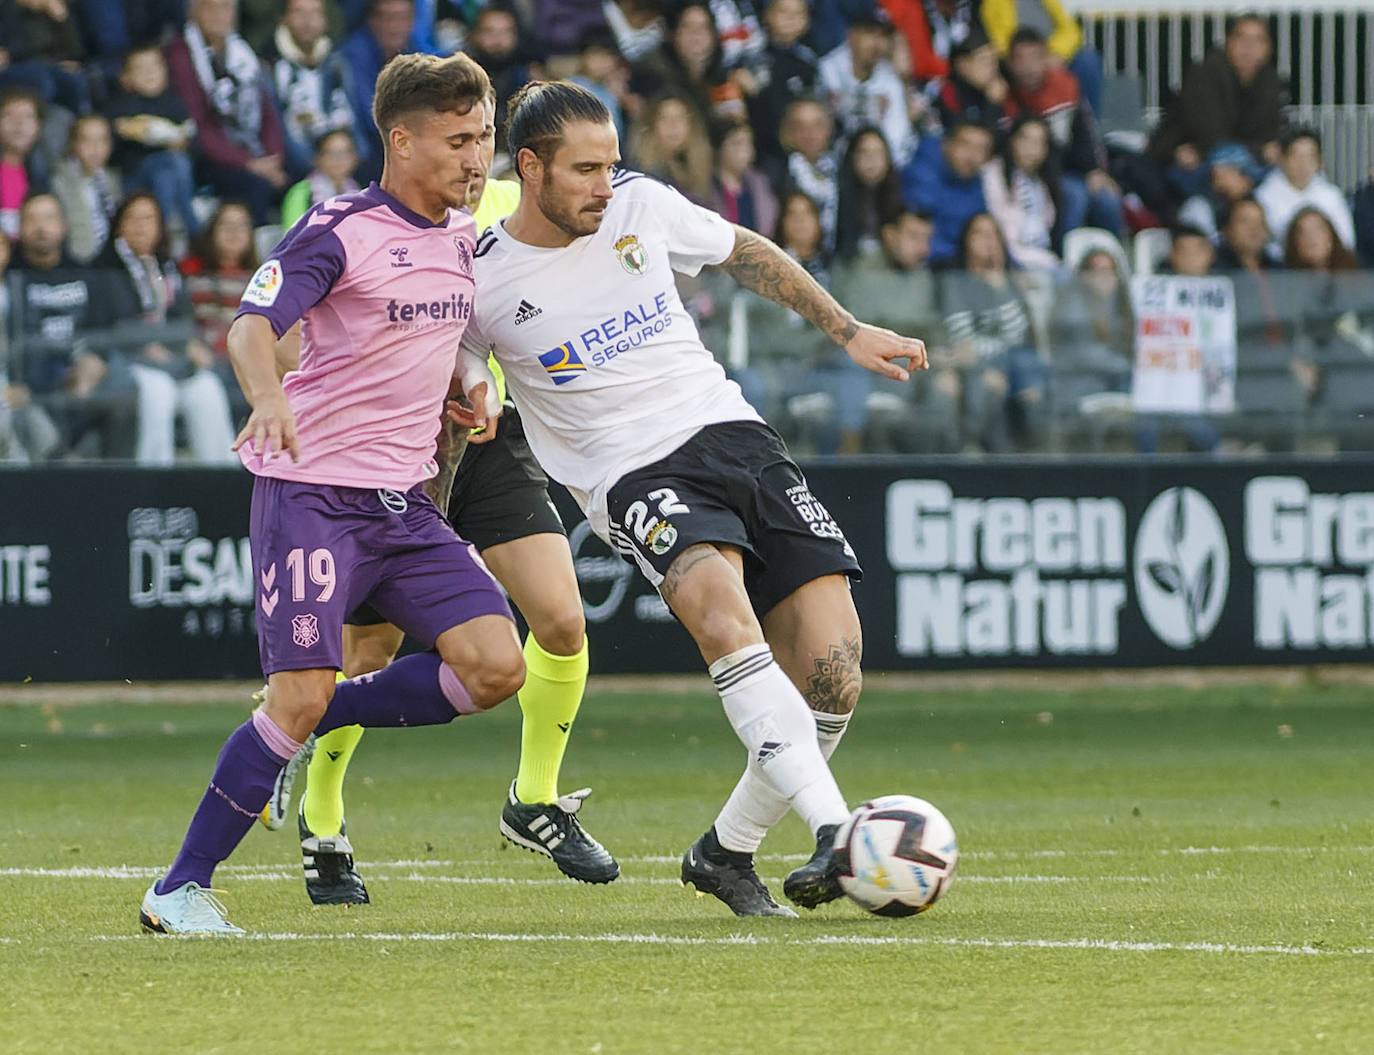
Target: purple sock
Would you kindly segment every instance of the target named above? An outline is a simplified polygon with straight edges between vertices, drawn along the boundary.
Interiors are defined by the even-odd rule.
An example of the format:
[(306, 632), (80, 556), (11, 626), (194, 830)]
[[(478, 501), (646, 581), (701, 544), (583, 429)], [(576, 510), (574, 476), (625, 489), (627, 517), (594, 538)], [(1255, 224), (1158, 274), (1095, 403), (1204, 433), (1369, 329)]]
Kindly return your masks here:
[(257, 712), (230, 736), (220, 754), (210, 784), (195, 813), (180, 851), (167, 875), (157, 885), (157, 893), (165, 893), (190, 881), (206, 888), (210, 886), (214, 868), (230, 855), (251, 827), (269, 798), (278, 773), (298, 747), (261, 712)]
[(459, 715), (479, 711), (457, 677), (434, 651), (402, 657), (380, 671), (343, 682), (336, 686), (332, 701), (314, 732), (319, 736), (347, 724), (374, 727), (422, 726), (448, 723)]

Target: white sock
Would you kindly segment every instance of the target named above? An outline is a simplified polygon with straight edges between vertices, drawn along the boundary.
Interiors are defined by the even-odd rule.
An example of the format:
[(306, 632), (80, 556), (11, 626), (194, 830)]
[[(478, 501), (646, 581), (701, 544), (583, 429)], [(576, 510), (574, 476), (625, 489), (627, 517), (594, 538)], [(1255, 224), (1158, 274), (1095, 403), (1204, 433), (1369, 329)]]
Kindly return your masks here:
[[(783, 813), (790, 805), (814, 832), (824, 824), (843, 822), (849, 812), (820, 747), (816, 724), (803, 698), (772, 657), (771, 650), (765, 643), (742, 648), (712, 663), (709, 670), (733, 728), (749, 752), (747, 770), (782, 802)], [(736, 849), (722, 837), (723, 847)], [(717, 837), (725, 834), (717, 827)]]
[[(789, 808), (788, 802), (756, 775), (752, 768), (747, 768), (715, 821), (715, 827), (720, 844), (728, 850), (752, 853), (757, 850), (767, 832), (783, 818)], [(828, 761), (832, 756), (853, 714), (835, 714), (812, 711), (817, 739), (823, 757)]]

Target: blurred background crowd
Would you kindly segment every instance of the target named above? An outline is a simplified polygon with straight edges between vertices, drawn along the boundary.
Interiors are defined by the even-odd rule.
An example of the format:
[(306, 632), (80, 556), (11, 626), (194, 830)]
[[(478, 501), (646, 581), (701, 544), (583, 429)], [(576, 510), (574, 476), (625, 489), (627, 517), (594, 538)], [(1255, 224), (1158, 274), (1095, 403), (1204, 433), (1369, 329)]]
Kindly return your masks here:
[[(0, 0), (0, 463), (117, 459), (148, 465), (233, 462), (228, 446), (248, 410), (228, 364), (224, 336), (257, 262), (313, 203), (356, 189), (380, 175), (381, 147), (369, 110), (377, 71), (399, 51), (467, 52), (490, 73), (501, 106), (530, 78), (571, 77), (604, 99), (620, 129), (625, 163), (671, 183), (690, 198), (775, 239), (860, 317), (926, 339), (933, 369), (903, 387), (870, 376), (796, 317), (709, 275), (683, 286), (709, 346), (763, 414), (803, 453), (1248, 452), (1363, 448), (1374, 436), (1374, 259), (1374, 189), (1331, 182), (1319, 132), (1291, 121), (1268, 15), (1235, 14), (1151, 122), (1113, 76), (1056, 0), (175, 0)], [(1140, 413), (1134, 405), (1140, 275), (1227, 276), (1235, 294), (1219, 321), (1234, 347), (1234, 407), (1218, 413)]]

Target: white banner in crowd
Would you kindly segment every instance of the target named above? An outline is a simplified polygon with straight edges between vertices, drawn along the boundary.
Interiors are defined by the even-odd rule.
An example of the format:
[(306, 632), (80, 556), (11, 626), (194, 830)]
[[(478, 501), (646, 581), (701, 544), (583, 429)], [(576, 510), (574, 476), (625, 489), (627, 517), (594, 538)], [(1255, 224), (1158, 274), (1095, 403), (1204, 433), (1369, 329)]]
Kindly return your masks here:
[(1234, 288), (1226, 277), (1138, 276), (1132, 282), (1132, 294), (1136, 317), (1136, 351), (1132, 397), (1136, 411), (1178, 414), (1229, 413), (1235, 409), (1236, 335)]

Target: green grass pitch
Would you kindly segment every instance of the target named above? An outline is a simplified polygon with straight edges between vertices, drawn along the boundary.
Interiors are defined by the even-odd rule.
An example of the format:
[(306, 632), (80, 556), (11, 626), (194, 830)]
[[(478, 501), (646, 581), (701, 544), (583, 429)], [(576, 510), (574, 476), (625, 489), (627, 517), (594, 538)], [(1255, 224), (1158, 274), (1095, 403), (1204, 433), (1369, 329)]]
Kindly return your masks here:
[[(893, 692), (874, 676), (834, 767), (850, 801), (895, 791), (921, 795), (941, 806), (958, 830), (963, 859), (947, 897), (913, 920), (877, 920), (843, 900), (796, 920), (743, 921), (676, 884), (678, 855), (711, 821), (742, 766), (743, 752), (709, 693), (593, 690), (584, 704), (564, 772), (564, 790), (591, 783), (586, 823), (622, 860), (623, 878), (608, 887), (588, 888), (560, 878), (547, 861), (503, 844), (495, 823), (519, 744), (517, 705), (440, 729), (370, 732), (349, 776), (349, 827), (375, 903), (362, 909), (313, 909), (305, 899), (294, 832), (254, 829), (216, 882), (247, 939), (159, 938), (138, 933), (137, 904), (151, 877), (171, 859), (224, 736), (247, 714), (247, 697), (172, 704), (0, 705), (0, 1052), (493, 1053), (1056, 1052), (1374, 1052), (1374, 751), (1368, 686), (1092, 687), (1044, 675), (1017, 689)], [(810, 835), (791, 817), (764, 844), (759, 870), (780, 897), (780, 877), (809, 851)]]

